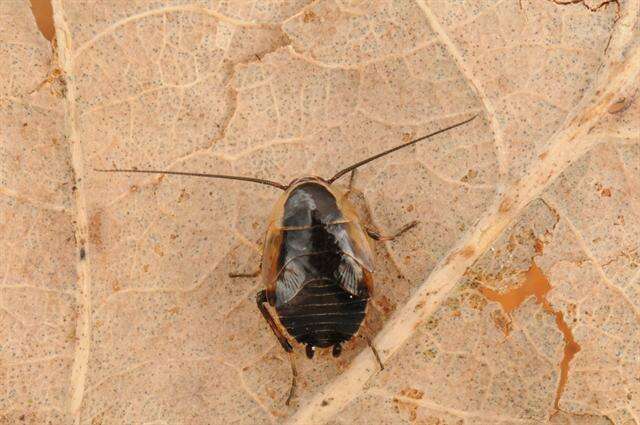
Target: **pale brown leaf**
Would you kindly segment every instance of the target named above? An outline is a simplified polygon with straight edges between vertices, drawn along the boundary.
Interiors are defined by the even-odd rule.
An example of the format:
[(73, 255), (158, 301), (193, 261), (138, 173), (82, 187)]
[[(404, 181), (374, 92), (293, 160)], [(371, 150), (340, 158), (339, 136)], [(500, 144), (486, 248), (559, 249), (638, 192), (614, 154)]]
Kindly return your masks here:
[[(215, 423), (640, 424), (640, 142), (638, 0), (602, 1), (284, 1), (52, 1), (54, 42), (45, 39), (47, 16), (35, 19), (26, 0), (7, 0), (0, 4), (0, 158), (0, 271), (0, 423), (104, 424), (117, 423)], [(291, 406), (284, 405), (291, 381), (289, 361), (257, 311), (254, 298), (261, 285), (258, 279), (229, 279), (228, 273), (255, 270), (267, 219), (279, 194), (275, 189), (229, 181), (99, 173), (93, 168), (132, 167), (247, 175), (285, 182), (304, 175), (329, 176), (355, 161), (475, 114), (480, 116), (469, 124), (361, 168), (352, 197), (364, 218), (388, 233), (415, 219), (421, 223), (401, 238), (376, 245), (376, 290), (362, 334), (371, 336), (386, 366), (382, 372), (362, 337), (347, 343), (339, 360), (322, 351), (310, 362), (296, 345), (299, 384)]]

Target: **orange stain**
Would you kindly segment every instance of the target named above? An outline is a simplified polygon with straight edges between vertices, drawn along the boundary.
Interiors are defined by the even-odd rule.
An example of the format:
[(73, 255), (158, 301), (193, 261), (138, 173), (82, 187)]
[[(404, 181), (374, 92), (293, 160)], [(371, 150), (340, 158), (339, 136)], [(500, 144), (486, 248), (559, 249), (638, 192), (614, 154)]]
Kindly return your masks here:
[(47, 40), (52, 41), (55, 37), (55, 33), (52, 4), (50, 0), (31, 0), (31, 8), (38, 27), (42, 34)]
[(509, 315), (518, 307), (531, 295), (535, 295), (537, 303), (542, 303), (546, 295), (551, 289), (549, 282), (539, 268), (534, 262), (530, 268), (525, 272), (525, 280), (523, 284), (504, 293), (501, 293), (486, 287), (480, 287), (479, 290), (487, 299), (500, 303), (504, 311)]
[(474, 255), (475, 251), (475, 248), (472, 246), (467, 246), (459, 253), (465, 258), (470, 258)]
[[(571, 330), (565, 321), (562, 312), (555, 310), (545, 297), (551, 289), (550, 282), (534, 261), (531, 266), (525, 273), (525, 280), (521, 285), (504, 293), (500, 293), (492, 289), (485, 287), (479, 287), (480, 292), (488, 299), (499, 303), (504, 311), (509, 315), (525, 301), (530, 296), (535, 296), (536, 302), (542, 306), (545, 312), (554, 316), (557, 327), (563, 335), (565, 343), (563, 359), (560, 364), (560, 378), (557, 389), (554, 404), (554, 409), (559, 410), (559, 402), (567, 383), (569, 367), (572, 360), (576, 353), (580, 351), (581, 347), (575, 340)], [(508, 335), (510, 327), (505, 329), (505, 334)]]

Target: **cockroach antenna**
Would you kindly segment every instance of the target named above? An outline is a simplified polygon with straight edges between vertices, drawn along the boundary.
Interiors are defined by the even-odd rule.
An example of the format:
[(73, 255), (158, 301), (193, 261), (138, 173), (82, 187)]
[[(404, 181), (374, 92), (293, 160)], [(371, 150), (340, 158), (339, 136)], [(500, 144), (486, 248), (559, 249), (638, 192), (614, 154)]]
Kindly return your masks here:
[(201, 173), (157, 170), (124, 169), (94, 169), (94, 171), (102, 172), (121, 173), (134, 173), (149, 174), (172, 175), (188, 176), (212, 178), (245, 181), (257, 183), (274, 187), (285, 191), (288, 187), (279, 183), (264, 179), (250, 177), (226, 175)]
[(450, 130), (463, 125), (475, 119), (479, 115), (475, 115), (470, 118), (461, 122), (457, 123), (411, 141), (400, 145), (360, 161), (346, 168), (341, 170), (328, 180), (326, 181), (330, 184), (347, 173), (360, 167), (372, 161), (391, 153), (414, 144)]

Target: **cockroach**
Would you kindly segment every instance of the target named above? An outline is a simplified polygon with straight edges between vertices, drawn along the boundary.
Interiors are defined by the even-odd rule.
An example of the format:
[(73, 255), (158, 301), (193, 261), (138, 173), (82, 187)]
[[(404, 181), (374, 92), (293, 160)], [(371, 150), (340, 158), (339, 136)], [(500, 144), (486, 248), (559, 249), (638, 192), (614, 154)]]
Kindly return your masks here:
[[(376, 159), (467, 123), (477, 117), (473, 117), (387, 150), (344, 168), (328, 179), (316, 176), (298, 177), (287, 185), (261, 178), (189, 172), (130, 169), (100, 169), (95, 171), (191, 176), (246, 181), (270, 186), (284, 191), (272, 211), (263, 245), (263, 252), (259, 270), (254, 273), (234, 273), (230, 277), (255, 277), (261, 274), (265, 288), (256, 294), (257, 307), (290, 359), (293, 378), (286, 404), (293, 398), (297, 374), (292, 355), (293, 347), (268, 309), (267, 304), (276, 311), (280, 323), (297, 342), (304, 345), (307, 357), (313, 358), (316, 348), (332, 348), (333, 357), (340, 356), (342, 343), (351, 339), (358, 331), (364, 319), (368, 302), (374, 291), (374, 264), (372, 251), (368, 238), (379, 241), (393, 239), (415, 226), (417, 222), (408, 223), (394, 234), (383, 236), (373, 227), (362, 222), (352, 204), (347, 198), (348, 191), (341, 190), (333, 184), (346, 173), (354, 173), (356, 169)], [(383, 364), (369, 339), (365, 337), (382, 370)]]

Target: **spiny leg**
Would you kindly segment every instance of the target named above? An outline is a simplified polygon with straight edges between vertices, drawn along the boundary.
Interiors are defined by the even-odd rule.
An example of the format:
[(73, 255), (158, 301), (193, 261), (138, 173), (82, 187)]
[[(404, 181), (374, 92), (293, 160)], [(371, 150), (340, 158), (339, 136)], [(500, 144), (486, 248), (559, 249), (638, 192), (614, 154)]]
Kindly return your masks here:
[(371, 339), (367, 336), (362, 335), (361, 337), (365, 340), (372, 351), (380, 367), (380, 370), (384, 370), (384, 366), (382, 362), (378, 352), (374, 345), (372, 343)]
[(257, 305), (264, 318), (267, 322), (280, 343), (284, 350), (289, 353), (293, 350), (291, 345), (286, 338), (280, 329), (267, 309), (265, 305), (268, 302), (265, 290), (260, 290), (256, 295), (256, 299)]
[(294, 356), (293, 352), (289, 352), (288, 354), (290, 362), (292, 373), (292, 380), (290, 390), (287, 398), (285, 402), (285, 405), (289, 406), (291, 399), (292, 401), (295, 391), (296, 385), (297, 371), (294, 360)]
[[(419, 222), (415, 220), (401, 227), (398, 231), (391, 235), (382, 235), (377, 229), (372, 226), (365, 226), (365, 230), (369, 236), (373, 239), (377, 241), (383, 241), (392, 240), (400, 236), (417, 225)], [(360, 336), (365, 340), (372, 351), (379, 365), (381, 370), (384, 370), (384, 366), (382, 362), (378, 352), (375, 347), (372, 343), (369, 337), (365, 336)]]
[(256, 269), (258, 270), (252, 272), (246, 273), (230, 273), (227, 275), (231, 278), (253, 278), (258, 276), (261, 272), (261, 268)]
[(256, 295), (256, 303), (264, 319), (265, 319), (284, 350), (289, 354), (292, 372), (292, 382), (288, 397), (285, 404), (288, 405), (293, 397), (296, 385), (297, 370), (296, 370), (292, 352), (293, 348), (275, 322), (265, 305), (268, 302), (265, 290), (261, 290)]
[(365, 230), (368, 235), (373, 239), (377, 241), (385, 241), (392, 240), (400, 236), (417, 225), (419, 222), (414, 220), (400, 228), (400, 229), (391, 235), (383, 235), (374, 227), (369, 225), (365, 225)]
[(351, 192), (353, 188), (354, 183), (355, 179), (356, 171), (355, 169), (351, 171), (348, 186), (348, 192)]
[(347, 197), (350, 195), (353, 190), (354, 182), (355, 178), (356, 170), (352, 170), (350, 174), (349, 182), (347, 186), (345, 193), (344, 191), (344, 196)]

